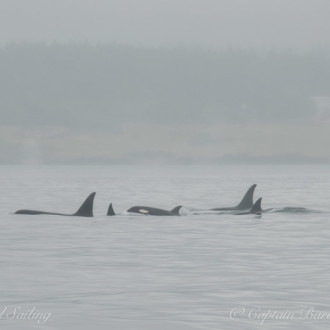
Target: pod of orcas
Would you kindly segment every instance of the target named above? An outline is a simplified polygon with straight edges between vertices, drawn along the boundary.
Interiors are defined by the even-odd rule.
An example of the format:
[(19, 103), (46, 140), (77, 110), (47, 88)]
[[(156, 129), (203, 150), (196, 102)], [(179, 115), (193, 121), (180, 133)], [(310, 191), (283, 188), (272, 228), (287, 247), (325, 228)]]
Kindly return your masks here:
[[(234, 214), (240, 215), (249, 214), (254, 214), (259, 215), (262, 213), (261, 202), (262, 198), (260, 198), (253, 204), (253, 197), (256, 186), (254, 183), (247, 191), (244, 196), (240, 202), (237, 206), (229, 207), (222, 207), (210, 209), (213, 211), (221, 211), (225, 212), (229, 211)], [(94, 198), (96, 193), (94, 192), (87, 197), (80, 207), (75, 213), (71, 214), (35, 210), (23, 209), (17, 211), (13, 214), (38, 215), (42, 214), (47, 215), (72, 216), (89, 217), (93, 217), (93, 208)], [(132, 213), (136, 213), (144, 215), (163, 216), (179, 216), (180, 214), (181, 205), (175, 207), (171, 210), (167, 210), (153, 207), (145, 206), (134, 206), (128, 209), (127, 212)], [(112, 203), (108, 206), (107, 216), (112, 216), (116, 215), (113, 208)]]

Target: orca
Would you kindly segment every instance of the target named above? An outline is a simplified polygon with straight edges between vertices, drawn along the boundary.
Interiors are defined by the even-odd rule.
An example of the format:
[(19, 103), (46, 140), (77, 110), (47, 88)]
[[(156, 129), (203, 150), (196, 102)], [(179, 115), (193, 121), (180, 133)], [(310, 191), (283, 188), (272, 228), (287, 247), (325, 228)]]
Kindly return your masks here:
[(49, 212), (33, 210), (27, 210), (25, 209), (16, 211), (14, 214), (36, 215), (42, 214), (49, 215), (72, 216), (91, 217), (93, 217), (93, 203), (96, 192), (92, 192), (86, 199), (83, 203), (78, 210), (78, 211), (73, 214), (66, 214), (54, 212)]
[(242, 212), (238, 213), (233, 213), (236, 215), (243, 215), (250, 214), (261, 215), (263, 211), (261, 207), (261, 204), (262, 198), (259, 198), (253, 205), (249, 211)]
[(257, 185), (255, 184), (253, 184), (247, 191), (244, 196), (240, 203), (236, 206), (232, 207), (228, 207), (214, 208), (210, 210), (219, 211), (228, 211), (243, 210), (247, 210), (251, 209), (254, 204), (253, 203), (253, 196), (255, 189)]
[(143, 214), (147, 215), (164, 216), (178, 216), (180, 215), (179, 211), (182, 207), (181, 205), (179, 206), (177, 206), (171, 210), (167, 210), (156, 208), (144, 206), (134, 206), (127, 210), (127, 212)]
[[(137, 213), (146, 215), (165, 216), (178, 216), (180, 215), (179, 211), (182, 207), (181, 205), (176, 207), (171, 210), (167, 210), (156, 208), (144, 206), (134, 206), (127, 210), (127, 212), (133, 213)], [(107, 216), (114, 216), (115, 214), (111, 202), (108, 209)]]

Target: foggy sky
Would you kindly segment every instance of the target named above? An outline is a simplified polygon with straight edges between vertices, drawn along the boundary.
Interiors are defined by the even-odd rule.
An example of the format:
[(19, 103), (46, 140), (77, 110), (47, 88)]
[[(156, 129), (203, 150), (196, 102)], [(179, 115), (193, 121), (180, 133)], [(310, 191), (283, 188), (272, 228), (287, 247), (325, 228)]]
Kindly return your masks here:
[[(330, 69), (329, 62), (330, 0), (0, 0), (0, 88), (0, 164), (79, 163), (128, 163), (138, 161), (222, 162), (226, 160), (280, 162), (293, 161), (330, 162)], [(262, 54), (257, 51), (278, 50)], [(190, 46), (188, 52), (182, 46)]]
[(105, 43), (114, 42), (147, 46), (186, 45), (222, 47), (232, 46), (258, 49), (285, 48), (304, 50), (313, 47), (330, 48), (328, 33), (330, 29), (330, 0), (324, 0), (0, 0), (0, 43), (28, 41), (65, 42), (79, 41), (93, 43)]

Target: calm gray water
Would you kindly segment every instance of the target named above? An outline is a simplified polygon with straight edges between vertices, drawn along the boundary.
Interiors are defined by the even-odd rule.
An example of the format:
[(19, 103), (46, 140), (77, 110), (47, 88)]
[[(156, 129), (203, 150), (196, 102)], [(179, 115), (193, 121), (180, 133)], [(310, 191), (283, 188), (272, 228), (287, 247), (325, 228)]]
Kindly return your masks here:
[[(122, 329), (126, 330), (179, 329), (330, 329), (330, 169), (326, 166), (252, 166), (186, 167), (99, 166), (71, 167), (1, 167), (0, 222), (0, 323), (1, 329)], [(263, 208), (305, 207), (304, 212), (271, 212), (263, 214), (261, 218), (253, 215), (211, 214), (195, 214), (194, 210), (236, 205), (252, 183), (258, 183), (254, 198), (263, 197)], [(86, 196), (93, 191), (97, 192), (94, 205), (95, 218), (13, 215), (14, 210), (25, 208), (72, 213), (78, 208)], [(126, 214), (125, 209), (140, 204), (170, 209), (179, 204), (185, 205), (181, 217), (158, 217)], [(105, 217), (109, 202), (113, 202), (115, 211), (121, 214), (114, 217)]]

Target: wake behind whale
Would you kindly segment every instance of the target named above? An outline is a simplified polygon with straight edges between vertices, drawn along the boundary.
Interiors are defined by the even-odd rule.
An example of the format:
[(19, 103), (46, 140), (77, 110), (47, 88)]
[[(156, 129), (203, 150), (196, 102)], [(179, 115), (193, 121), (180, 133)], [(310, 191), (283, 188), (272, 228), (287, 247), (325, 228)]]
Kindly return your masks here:
[(293, 214), (298, 213), (323, 213), (323, 211), (319, 210), (311, 209), (303, 207), (295, 207), (285, 206), (287, 207), (275, 208), (271, 208), (264, 211), (264, 212), (277, 213), (289, 213)]

